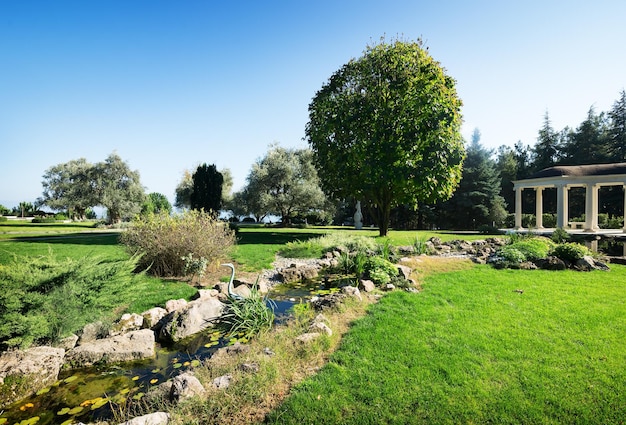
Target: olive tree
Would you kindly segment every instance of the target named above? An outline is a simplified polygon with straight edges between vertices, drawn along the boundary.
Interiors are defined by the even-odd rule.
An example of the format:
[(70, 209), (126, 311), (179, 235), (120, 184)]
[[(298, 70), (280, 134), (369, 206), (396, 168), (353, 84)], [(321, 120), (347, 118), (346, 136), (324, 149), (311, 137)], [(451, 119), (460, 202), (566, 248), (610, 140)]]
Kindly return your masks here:
[(296, 214), (305, 215), (316, 210), (323, 209), (326, 204), (326, 199), (319, 185), (319, 179), (312, 161), (312, 152), (308, 149), (286, 149), (275, 145), (268, 152), (265, 157), (254, 163), (247, 179), (247, 185), (243, 191), (243, 195), (236, 197), (245, 201), (248, 208), (248, 212), (260, 217), (267, 215), (275, 215), (280, 216), (283, 224), (288, 225)]
[(361, 57), (350, 61), (335, 72), (316, 94), (309, 106), (309, 121), (306, 126), (306, 136), (314, 154), (314, 159), (325, 193), (335, 199), (350, 198), (359, 199), (370, 205), (381, 236), (387, 234), (391, 208), (401, 204), (416, 206), (420, 203), (446, 199), (451, 196), (461, 177), (464, 148), (460, 132), (462, 103), (456, 93), (455, 82), (431, 56), (419, 40), (415, 42), (398, 41), (368, 46)]
[(47, 169), (44, 174), (42, 183), (43, 189), (43, 196), (36, 201), (41, 205), (46, 205), (54, 210), (67, 210), (70, 216), (73, 218), (81, 220), (85, 218), (87, 210), (98, 203), (96, 198), (92, 181), (92, 175), (93, 165), (84, 158), (80, 158), (76, 160), (71, 160), (65, 163), (58, 164)]

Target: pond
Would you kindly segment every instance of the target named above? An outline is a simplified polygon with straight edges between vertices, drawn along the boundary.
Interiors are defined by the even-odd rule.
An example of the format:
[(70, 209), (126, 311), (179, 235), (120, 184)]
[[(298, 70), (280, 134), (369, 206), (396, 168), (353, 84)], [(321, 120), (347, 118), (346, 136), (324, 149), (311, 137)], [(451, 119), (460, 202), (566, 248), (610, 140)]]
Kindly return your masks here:
[[(62, 372), (57, 382), (33, 395), (8, 406), (0, 415), (0, 425), (11, 425), (15, 424), (62, 425), (113, 419), (117, 410), (126, 403), (139, 402), (149, 389), (160, 384), (182, 372), (198, 366), (206, 359), (210, 358), (217, 349), (236, 342), (236, 338), (226, 338), (216, 330), (186, 341), (182, 344), (169, 347), (157, 346), (157, 355), (153, 358), (137, 362), (78, 369)], [(354, 281), (339, 277), (334, 279), (324, 278), (313, 281), (276, 285), (268, 295), (267, 303), (274, 311), (278, 323), (283, 322), (295, 304), (304, 303), (314, 296), (338, 292), (340, 285)]]

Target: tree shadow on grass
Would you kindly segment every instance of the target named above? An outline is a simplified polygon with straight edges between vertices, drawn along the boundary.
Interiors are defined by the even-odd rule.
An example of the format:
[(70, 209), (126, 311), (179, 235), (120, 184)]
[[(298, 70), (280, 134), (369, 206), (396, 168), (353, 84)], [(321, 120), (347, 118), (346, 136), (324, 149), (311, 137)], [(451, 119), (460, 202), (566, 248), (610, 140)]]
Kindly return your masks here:
[(323, 233), (313, 231), (309, 232), (291, 232), (281, 231), (279, 232), (257, 231), (250, 230), (245, 232), (239, 232), (237, 235), (237, 244), (241, 245), (248, 244), (263, 244), (280, 245), (296, 241), (304, 241), (322, 236)]
[(119, 244), (119, 232), (100, 232), (98, 233), (67, 233), (55, 235), (34, 236), (24, 237), (18, 237), (6, 240), (6, 242), (23, 242), (34, 243), (57, 244), (88, 245), (115, 245)]

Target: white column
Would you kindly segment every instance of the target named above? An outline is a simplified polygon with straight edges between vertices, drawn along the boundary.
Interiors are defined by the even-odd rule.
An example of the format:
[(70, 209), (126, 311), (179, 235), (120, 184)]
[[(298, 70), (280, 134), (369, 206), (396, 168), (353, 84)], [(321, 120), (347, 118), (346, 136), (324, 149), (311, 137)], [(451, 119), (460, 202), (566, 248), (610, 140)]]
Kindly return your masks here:
[(542, 199), (543, 187), (538, 187), (534, 190), (536, 191), (536, 225), (537, 229), (543, 229), (542, 217), (543, 211), (543, 204)]
[[(626, 233), (626, 184), (624, 187), (623, 185), (624, 193), (624, 218), (623, 233)], [(626, 244), (624, 244), (624, 251), (626, 254)]]
[(523, 188), (517, 187), (515, 189), (515, 230), (523, 229), (522, 228), (522, 192)]
[(569, 188), (564, 184), (557, 186), (557, 228), (567, 229), (568, 221), (568, 194)]
[(586, 219), (584, 227), (584, 232), (593, 232), (597, 230), (598, 212), (598, 186), (590, 183), (586, 185), (585, 206), (585, 211)]

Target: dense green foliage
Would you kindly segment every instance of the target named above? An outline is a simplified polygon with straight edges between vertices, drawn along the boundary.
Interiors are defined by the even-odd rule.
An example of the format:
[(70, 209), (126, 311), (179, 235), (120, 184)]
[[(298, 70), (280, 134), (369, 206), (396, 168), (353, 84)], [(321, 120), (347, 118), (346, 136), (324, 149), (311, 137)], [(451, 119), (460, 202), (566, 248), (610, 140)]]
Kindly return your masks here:
[(139, 265), (143, 268), (147, 268), (149, 273), (158, 276), (185, 276), (186, 259), (190, 253), (197, 258), (203, 258), (207, 260), (207, 264), (210, 269), (215, 269), (221, 260), (225, 259), (235, 241), (234, 234), (226, 224), (215, 219), (212, 214), (202, 211), (190, 210), (178, 215), (171, 215), (164, 213), (142, 217), (137, 217), (130, 228), (120, 235), (120, 240), (126, 246), (130, 255), (139, 255)]
[(208, 165), (206, 163), (197, 167), (196, 171), (192, 174), (192, 190), (190, 194), (190, 208), (196, 210), (202, 210), (208, 212), (212, 212), (216, 217), (222, 205), (222, 188), (224, 179), (221, 173), (219, 172), (214, 164)]
[(148, 214), (160, 214), (161, 212), (172, 213), (172, 206), (166, 196), (160, 193), (153, 192), (147, 195), (141, 210), (141, 213), (145, 215)]
[(480, 143), (480, 133), (476, 129), (471, 141), (466, 149), (466, 158), (463, 165), (462, 178), (458, 187), (451, 198), (439, 205), (436, 211), (437, 216), (436, 220), (440, 228), (476, 230), (485, 225), (499, 227), (503, 225), (506, 214), (504, 199), (500, 195), (500, 178), (495, 162), (491, 157), (491, 152), (482, 147)]
[(369, 209), (379, 227), (380, 235), (387, 235), (391, 208), (404, 203), (414, 207), (419, 203), (449, 198), (460, 179), (464, 150), (460, 133), (461, 117), (461, 102), (456, 93), (455, 82), (418, 42), (395, 41), (368, 47), (361, 58), (352, 60), (336, 71), (316, 94), (309, 106), (309, 121), (306, 127), (306, 136), (314, 153), (315, 161), (325, 193), (334, 199), (352, 198), (361, 200)]
[(293, 424), (314, 423), (318, 424), (441, 423), (564, 423), (595, 424), (618, 423), (626, 416), (626, 351), (623, 336), (626, 331), (626, 311), (622, 308), (626, 294), (626, 268), (618, 265), (609, 276), (601, 272), (590, 273), (506, 270), (496, 270), (486, 266), (475, 266), (463, 271), (436, 274), (424, 279), (422, 294), (392, 292), (371, 308), (368, 315), (355, 323), (330, 361), (318, 374), (299, 385), (286, 401), (270, 415), (267, 423)]
[(574, 262), (578, 260), (583, 258), (584, 256), (591, 255), (591, 253), (587, 247), (578, 243), (572, 242), (567, 242), (558, 245), (553, 248), (552, 254), (565, 261)]
[[(286, 149), (279, 146), (273, 146), (265, 156), (254, 163), (247, 179), (247, 185), (239, 193), (235, 194), (230, 209), (237, 216), (254, 215), (258, 220), (268, 215), (274, 215), (280, 217), (283, 224), (291, 224), (293, 218), (300, 216), (304, 217), (312, 213), (321, 212), (329, 208), (324, 195), (320, 187), (318, 175), (312, 163), (312, 152), (307, 149)], [(332, 217), (332, 213), (324, 214)]]
[(134, 290), (134, 283), (140, 276), (132, 274), (137, 267), (137, 257), (116, 261), (106, 261), (94, 256), (90, 256), (77, 259), (58, 259), (51, 255), (44, 257), (16, 257), (12, 263), (0, 266), (0, 345), (4, 348), (15, 346), (23, 348), (35, 343), (43, 343), (53, 341), (79, 329), (85, 324), (100, 317), (103, 311), (109, 311), (125, 302), (128, 294)]
[(237, 299), (229, 298), (225, 304), (225, 310), (219, 320), (219, 326), (223, 328), (226, 334), (241, 340), (246, 341), (258, 334), (270, 330), (274, 323), (274, 314), (272, 309), (267, 305), (269, 300), (258, 292), (256, 285), (251, 290), (251, 295), (242, 299)]
[(112, 153), (102, 162), (91, 164), (82, 158), (50, 167), (43, 175), (43, 196), (37, 202), (41, 205), (46, 205), (55, 210), (67, 210), (73, 218), (84, 219), (89, 208), (100, 205), (107, 209), (108, 218), (111, 223), (116, 223), (124, 219), (129, 219), (135, 214), (139, 212), (144, 199), (144, 192), (138, 171), (133, 171), (117, 154)]

